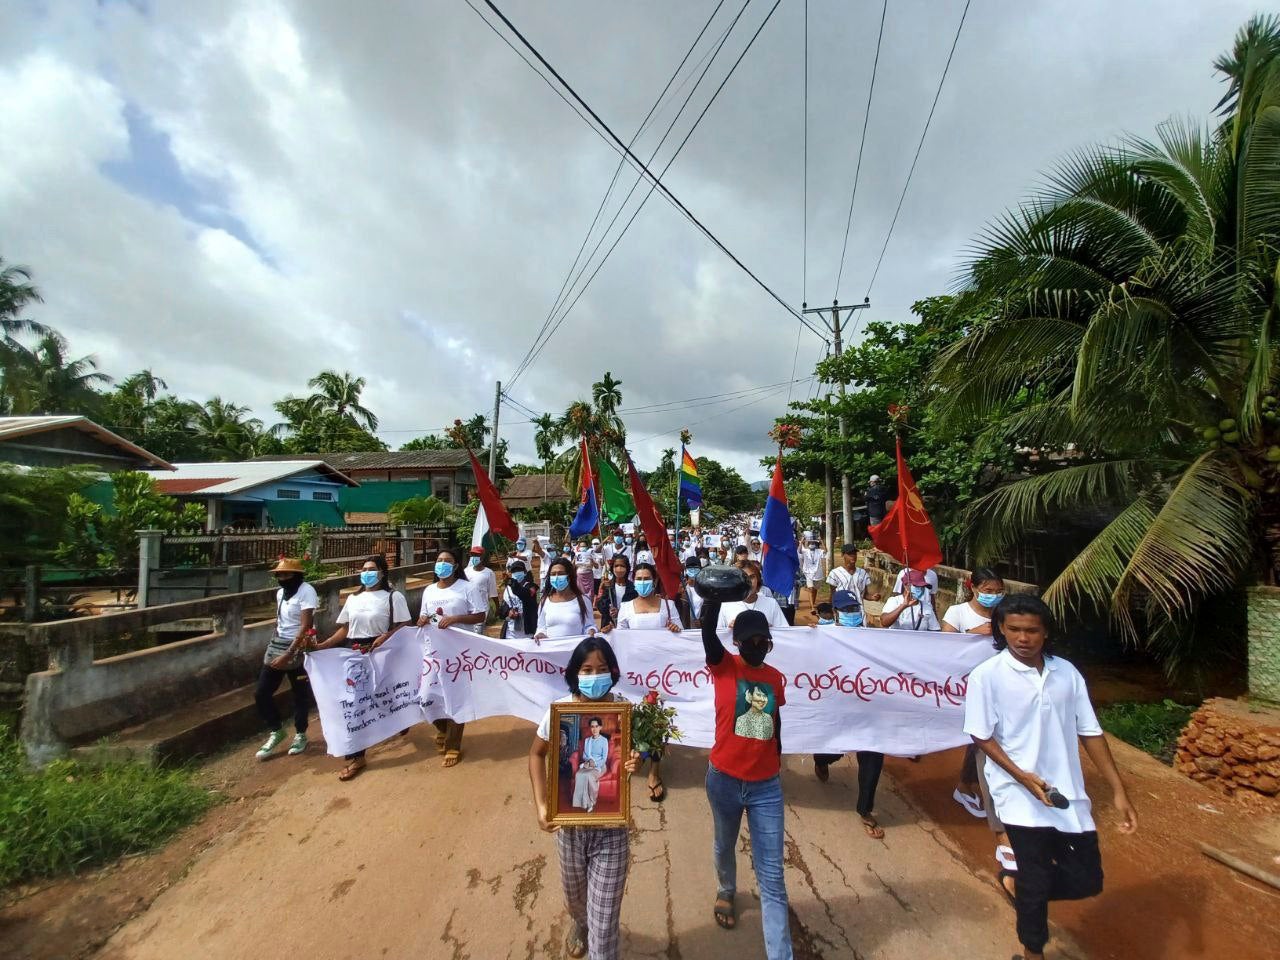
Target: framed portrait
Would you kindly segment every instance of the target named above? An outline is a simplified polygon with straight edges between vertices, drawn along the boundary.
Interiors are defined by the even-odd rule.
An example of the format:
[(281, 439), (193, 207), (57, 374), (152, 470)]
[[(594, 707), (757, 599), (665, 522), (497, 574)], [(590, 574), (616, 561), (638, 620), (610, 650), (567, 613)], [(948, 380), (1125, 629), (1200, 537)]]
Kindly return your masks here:
[(551, 823), (566, 826), (624, 827), (629, 825), (630, 798), (629, 777), (622, 766), (631, 753), (631, 704), (627, 702), (558, 702), (551, 705), (552, 748), (548, 753), (548, 818)]

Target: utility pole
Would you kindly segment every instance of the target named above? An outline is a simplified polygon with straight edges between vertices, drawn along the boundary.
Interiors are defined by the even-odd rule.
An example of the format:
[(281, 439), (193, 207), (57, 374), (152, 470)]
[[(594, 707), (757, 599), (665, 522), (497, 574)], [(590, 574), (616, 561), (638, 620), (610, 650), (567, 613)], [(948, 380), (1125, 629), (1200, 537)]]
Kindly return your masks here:
[(500, 406), (502, 394), (500, 380), (495, 384), (495, 396), (488, 470), (489, 477), (492, 482), (496, 483), (496, 475), (498, 440), (498, 433)]
[[(826, 323), (833, 336), (834, 356), (842, 356), (843, 342), (841, 319), (842, 311), (851, 315), (852, 311), (871, 307), (869, 297), (865, 297), (863, 303), (842, 306), (835, 299), (830, 309), (830, 321)], [(850, 476), (842, 470), (841, 475), (842, 507), (842, 542), (851, 542), (853, 525), (852, 518), (852, 498)], [(826, 499), (828, 534), (828, 561), (834, 563), (834, 545), (832, 534), (831, 473), (828, 466), (826, 473), (827, 482)], [(848, 427), (843, 411), (839, 418), (839, 432), (843, 447), (848, 439)], [(826, 308), (809, 308), (802, 304), (802, 314), (822, 314), (825, 320)], [(841, 381), (838, 385), (841, 399), (847, 394), (845, 384)]]

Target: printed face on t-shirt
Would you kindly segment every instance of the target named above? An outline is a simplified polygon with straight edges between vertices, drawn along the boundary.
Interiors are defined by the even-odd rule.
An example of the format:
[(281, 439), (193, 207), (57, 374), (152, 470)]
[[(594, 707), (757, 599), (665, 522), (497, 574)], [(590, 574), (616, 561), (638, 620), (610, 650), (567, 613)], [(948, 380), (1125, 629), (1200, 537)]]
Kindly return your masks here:
[(735, 707), (735, 734), (749, 739), (770, 740), (774, 738), (774, 722), (772, 714), (776, 705), (776, 697), (771, 684), (761, 681), (739, 680), (737, 701)]

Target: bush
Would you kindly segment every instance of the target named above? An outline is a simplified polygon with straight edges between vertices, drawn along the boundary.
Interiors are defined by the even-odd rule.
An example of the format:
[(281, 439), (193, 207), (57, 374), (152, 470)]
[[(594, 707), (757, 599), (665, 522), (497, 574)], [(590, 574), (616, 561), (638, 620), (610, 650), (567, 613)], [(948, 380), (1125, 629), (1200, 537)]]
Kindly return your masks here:
[(0, 726), (0, 823), (5, 824), (0, 840), (0, 887), (34, 877), (73, 872), (126, 855), (151, 849), (202, 814), (215, 802), (215, 795), (194, 783), (189, 770), (155, 768), (126, 761), (91, 767), (71, 760), (58, 760), (38, 772), (27, 767), (20, 744)]
[(1100, 708), (1098, 714), (1101, 725), (1108, 733), (1148, 753), (1167, 764), (1172, 764), (1177, 739), (1196, 708), (1165, 699), (1162, 703), (1119, 703)]

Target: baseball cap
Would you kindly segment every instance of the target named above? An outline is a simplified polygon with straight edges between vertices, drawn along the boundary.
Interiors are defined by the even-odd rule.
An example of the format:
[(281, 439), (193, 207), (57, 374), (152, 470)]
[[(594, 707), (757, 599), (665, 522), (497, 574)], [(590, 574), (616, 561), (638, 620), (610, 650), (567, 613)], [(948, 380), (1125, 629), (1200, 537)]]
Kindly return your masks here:
[(881, 478), (879, 475), (871, 475), (870, 480), (872, 482), (879, 482)]
[(470, 550), (470, 554), (474, 556), (478, 556), (483, 555), (484, 551), (483, 547), (479, 546), (472, 546)]
[(860, 605), (852, 592), (847, 590), (838, 590), (833, 593), (831, 600), (832, 607), (837, 610), (845, 609), (856, 608)]
[(593, 546), (595, 545), (599, 545), (601, 542), (599, 538), (593, 538), (591, 542)]
[(763, 612), (756, 610), (744, 610), (735, 617), (733, 628), (733, 640), (737, 643), (755, 637), (771, 638), (768, 619)]

